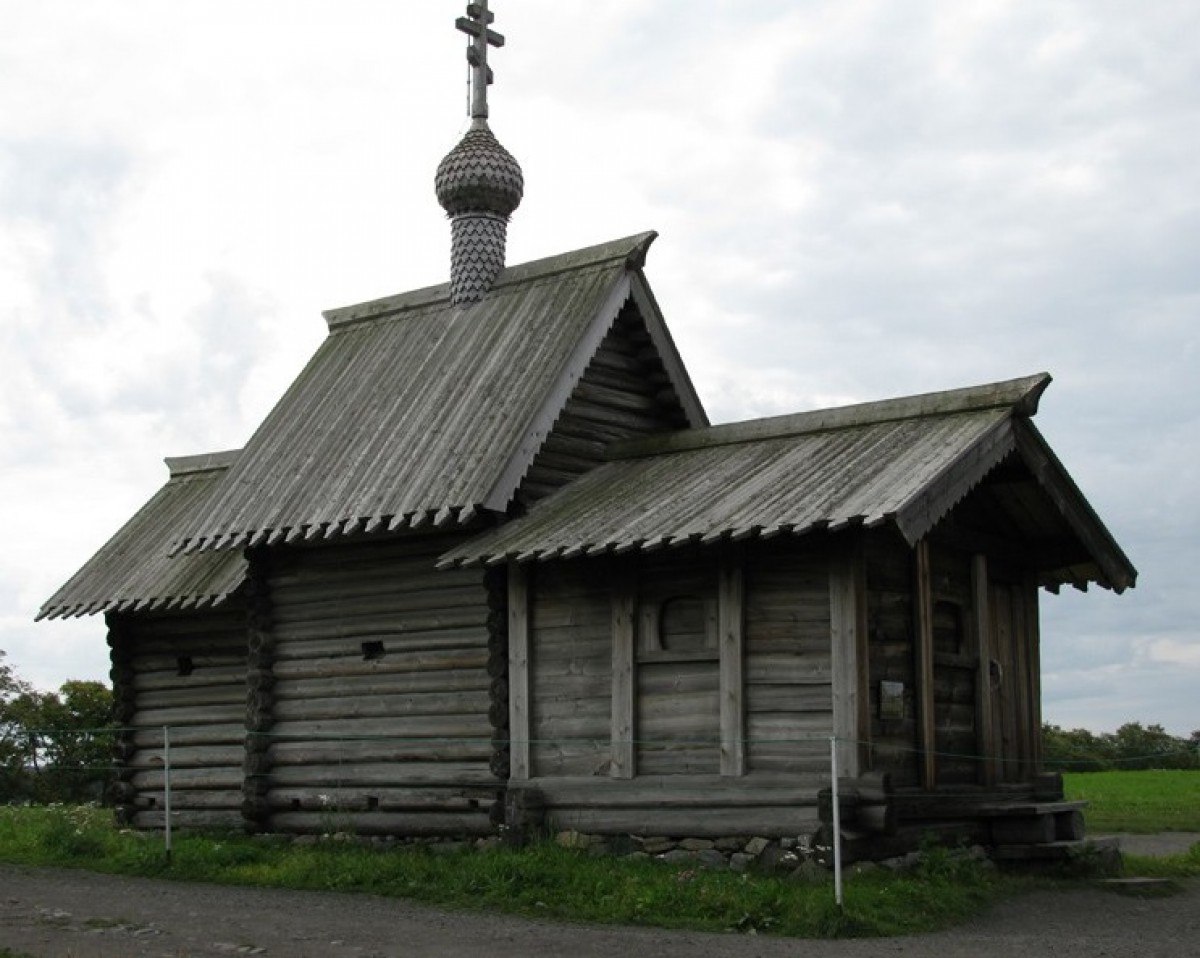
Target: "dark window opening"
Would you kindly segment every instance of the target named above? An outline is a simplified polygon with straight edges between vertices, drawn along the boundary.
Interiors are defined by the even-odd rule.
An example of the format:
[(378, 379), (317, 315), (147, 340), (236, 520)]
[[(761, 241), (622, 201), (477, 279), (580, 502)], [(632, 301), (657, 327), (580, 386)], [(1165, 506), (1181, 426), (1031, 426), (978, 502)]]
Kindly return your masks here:
[(301, 800), (298, 798), (292, 798), (291, 801), (291, 810), (297, 811), (301, 809)]
[(363, 659), (367, 661), (377, 660), (383, 658), (385, 650), (382, 641), (363, 641), (361, 644)]
[(194, 663), (191, 656), (183, 655), (177, 656), (177, 674), (181, 676), (189, 676), (194, 670)]
[(377, 796), (367, 796), (366, 803), (366, 807), (368, 811), (373, 811), (378, 809), (379, 805), (379, 800)]

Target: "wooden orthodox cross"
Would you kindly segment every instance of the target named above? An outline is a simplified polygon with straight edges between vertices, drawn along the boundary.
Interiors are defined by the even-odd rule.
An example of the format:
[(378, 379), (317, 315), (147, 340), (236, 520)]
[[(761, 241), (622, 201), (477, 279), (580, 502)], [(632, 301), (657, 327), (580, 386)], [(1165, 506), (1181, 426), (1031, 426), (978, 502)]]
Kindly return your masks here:
[(470, 117), (481, 121), (488, 117), (487, 86), (493, 82), (493, 74), (487, 62), (488, 46), (503, 47), (505, 40), (504, 36), (488, 28), (496, 16), (488, 10), (487, 0), (467, 4), (467, 15), (456, 20), (456, 28), (471, 37), (467, 51), (467, 59), (471, 69), (471, 90)]

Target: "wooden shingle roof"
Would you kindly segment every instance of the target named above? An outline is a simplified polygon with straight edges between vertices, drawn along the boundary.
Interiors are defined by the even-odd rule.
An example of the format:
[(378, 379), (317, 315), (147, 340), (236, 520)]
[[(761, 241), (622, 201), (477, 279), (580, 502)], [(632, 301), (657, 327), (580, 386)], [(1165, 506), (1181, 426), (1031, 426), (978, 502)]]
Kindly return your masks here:
[(1050, 377), (1044, 374), (1005, 383), (673, 433), (613, 445), (609, 462), (537, 505), (523, 518), (474, 539), (443, 557), (442, 566), (536, 560), (655, 549), (666, 546), (893, 523), (911, 544), (923, 537), (999, 463), (1013, 454), (1025, 455), (1071, 530), (1093, 555), (1088, 577), (1119, 591), (1133, 583), (1137, 573), (1029, 422)]
[[(200, 509), (180, 531), (174, 548), (186, 553), (259, 544), (335, 538), (353, 533), (465, 524), (485, 509), (502, 513), (600, 342), (629, 299), (651, 304), (640, 269), (655, 233), (645, 233), (587, 249), (505, 269), (482, 302), (466, 307), (452, 306), (446, 284), (329, 312), (327, 338)], [(659, 317), (643, 317), (659, 334), (657, 347), (689, 422), (705, 424), (702, 408)]]
[(77, 616), (100, 612), (208, 607), (221, 604), (242, 585), (246, 563), (241, 553), (169, 557), (170, 545), (204, 505), (217, 483), (237, 457), (237, 451), (165, 459), (170, 475), (166, 484), (69, 580), (41, 608), (37, 619)]

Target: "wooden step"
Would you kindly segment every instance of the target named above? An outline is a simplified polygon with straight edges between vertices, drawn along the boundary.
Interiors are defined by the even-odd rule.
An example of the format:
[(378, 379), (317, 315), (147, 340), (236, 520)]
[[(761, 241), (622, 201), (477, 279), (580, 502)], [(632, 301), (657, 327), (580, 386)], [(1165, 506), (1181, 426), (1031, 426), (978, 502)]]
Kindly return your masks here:
[(983, 804), (976, 807), (975, 812), (982, 817), (1031, 817), (1045, 815), (1055, 815), (1066, 812), (1082, 811), (1089, 803), (1084, 800), (1073, 801), (1001, 803)]
[(991, 851), (992, 857), (998, 861), (1064, 861), (1086, 854), (1119, 854), (1119, 848), (1116, 840), (1111, 838), (1087, 840), (1059, 841), (1046, 843), (997, 845)]

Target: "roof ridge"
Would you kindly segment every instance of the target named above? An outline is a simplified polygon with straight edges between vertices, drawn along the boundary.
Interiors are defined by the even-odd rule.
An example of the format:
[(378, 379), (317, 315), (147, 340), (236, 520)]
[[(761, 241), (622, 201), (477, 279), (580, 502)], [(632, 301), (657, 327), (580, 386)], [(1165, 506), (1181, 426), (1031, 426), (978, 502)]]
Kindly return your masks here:
[[(656, 231), (647, 231), (592, 246), (506, 267), (492, 285), (489, 295), (506, 287), (554, 276), (566, 272), (600, 266), (616, 260), (624, 260), (629, 269), (641, 269), (649, 247), (658, 235)], [(327, 310), (322, 313), (331, 331), (360, 321), (409, 311), (441, 303), (450, 304), (450, 286), (449, 282), (399, 293), (357, 304)]]
[(165, 457), (164, 461), (172, 479), (187, 475), (227, 469), (241, 452), (241, 448), (177, 457)]
[(608, 460), (629, 459), (741, 443), (752, 442), (889, 422), (1008, 407), (1016, 415), (1027, 417), (1035, 416), (1040, 397), (1051, 381), (1051, 376), (1044, 372), (1025, 377), (976, 386), (723, 424), (615, 442), (607, 450)]

